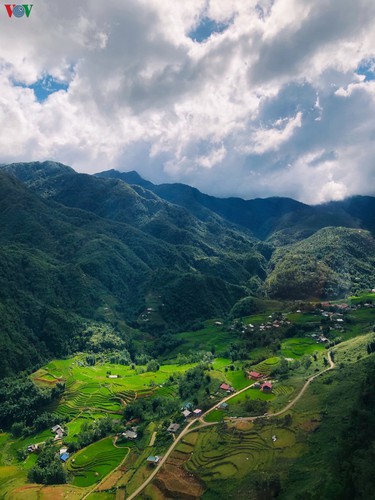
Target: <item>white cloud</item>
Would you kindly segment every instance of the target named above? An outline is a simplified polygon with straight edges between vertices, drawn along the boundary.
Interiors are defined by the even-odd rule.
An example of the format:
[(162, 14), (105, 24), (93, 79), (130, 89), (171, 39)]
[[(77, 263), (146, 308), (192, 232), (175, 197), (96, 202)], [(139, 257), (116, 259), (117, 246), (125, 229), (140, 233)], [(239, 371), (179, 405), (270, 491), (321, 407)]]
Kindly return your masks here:
[[(359, 65), (375, 58), (375, 3), (371, 0), (306, 0), (302, 2), (295, 0), (193, 0), (189, 2), (173, 2), (169, 0), (108, 0), (104, 2), (51, 2), (36, 0), (29, 19), (10, 19), (0, 10), (0, 118), (9, 133), (0, 135), (0, 161), (56, 159), (65, 162), (82, 171), (94, 172), (108, 168), (134, 169), (154, 181), (184, 181), (214, 194), (252, 196), (285, 195), (313, 203), (357, 193), (374, 193), (374, 110), (375, 83), (356, 73)], [(42, 103), (37, 102), (32, 90), (18, 85), (30, 85), (49, 74), (69, 84), (68, 90), (52, 94)], [(193, 42), (187, 35), (205, 15), (219, 23), (231, 23), (224, 32), (211, 37), (201, 44)]]
[(252, 135), (251, 140), (252, 146), (245, 147), (245, 151), (249, 153), (262, 154), (271, 151), (277, 151), (282, 144), (290, 140), (293, 136), (294, 131), (302, 126), (302, 113), (298, 112), (294, 117), (290, 118), (279, 119), (274, 122), (270, 128), (263, 128), (257, 129)]

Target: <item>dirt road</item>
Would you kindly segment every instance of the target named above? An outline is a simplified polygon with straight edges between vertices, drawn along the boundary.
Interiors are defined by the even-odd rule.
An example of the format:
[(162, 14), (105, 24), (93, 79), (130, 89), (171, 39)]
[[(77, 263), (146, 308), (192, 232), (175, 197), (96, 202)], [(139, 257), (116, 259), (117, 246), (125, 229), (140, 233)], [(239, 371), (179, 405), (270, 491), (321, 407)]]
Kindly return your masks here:
[[(212, 425), (217, 425), (217, 422), (208, 423), (203, 420), (204, 416), (205, 416), (212, 411), (220, 404), (227, 401), (250, 388), (254, 384), (250, 384), (241, 390), (224, 398), (218, 403), (199, 417), (191, 421), (180, 434), (168, 449), (160, 461), (151, 474), (137, 490), (127, 497), (127, 500), (131, 500), (137, 497), (155, 477), (174, 449), (184, 436), (188, 433), (196, 429)], [(281, 410), (272, 414), (268, 414), (252, 417), (244, 417), (240, 419), (242, 420), (252, 421), (264, 418), (271, 418), (276, 417), (284, 413), (294, 406), (304, 393), (313, 380), (319, 376), (333, 369), (335, 365), (332, 359), (331, 352), (327, 355), (330, 367), (308, 378), (307, 380), (296, 397)], [(200, 422), (199, 426), (192, 428), (196, 422)]]

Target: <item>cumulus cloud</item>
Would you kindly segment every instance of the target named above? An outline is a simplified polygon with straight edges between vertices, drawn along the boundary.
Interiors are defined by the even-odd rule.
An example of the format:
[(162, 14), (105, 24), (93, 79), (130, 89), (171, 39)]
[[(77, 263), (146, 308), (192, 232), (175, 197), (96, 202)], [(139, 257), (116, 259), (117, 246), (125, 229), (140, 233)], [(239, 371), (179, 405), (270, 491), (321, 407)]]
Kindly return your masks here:
[[(94, 172), (108, 168), (135, 169), (154, 182), (186, 182), (212, 194), (249, 197), (277, 195), (290, 196), (313, 204), (354, 194), (374, 194), (375, 38), (375, 3), (371, 0), (304, 0), (193, 0), (189, 2), (174, 2), (167, 0), (126, 0), (49, 2), (45, 0), (36, 0), (29, 18), (10, 18), (0, 9), (0, 120), (11, 136), (4, 133), (0, 136), (0, 162), (52, 159), (70, 164), (79, 171)], [(33, 89), (48, 78), (61, 83), (42, 100)], [(190, 34), (201, 30), (200, 43)]]

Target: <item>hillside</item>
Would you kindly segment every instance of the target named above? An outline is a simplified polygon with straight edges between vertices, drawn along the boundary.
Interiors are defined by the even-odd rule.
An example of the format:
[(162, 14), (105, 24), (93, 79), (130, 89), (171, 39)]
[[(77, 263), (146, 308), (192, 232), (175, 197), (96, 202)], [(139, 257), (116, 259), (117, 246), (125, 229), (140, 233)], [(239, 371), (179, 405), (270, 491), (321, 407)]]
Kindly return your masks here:
[(270, 296), (293, 299), (304, 298), (334, 298), (346, 296), (351, 292), (371, 288), (375, 282), (375, 241), (369, 232), (356, 229), (327, 227), (318, 231), (312, 236), (300, 242), (278, 248), (275, 252), (270, 262), (270, 268), (266, 283), (266, 287)]
[[(344, 297), (348, 292), (374, 287), (374, 240), (370, 232), (351, 228), (351, 224), (371, 227), (374, 215), (367, 212), (374, 199), (360, 198), (320, 207), (309, 207), (293, 200), (278, 198), (260, 200), (216, 199), (184, 185), (155, 186), (139, 177), (137, 173), (123, 174), (113, 171), (97, 176), (77, 173), (69, 167), (53, 162), (0, 165), (0, 298), (0, 305), (3, 333), (1, 340), (5, 360), (0, 370), (0, 376), (33, 366), (53, 355), (62, 356), (83, 347), (81, 333), (91, 321), (109, 323), (121, 339), (145, 338), (140, 331), (147, 332), (149, 342), (136, 344), (135, 349), (151, 352), (169, 344), (158, 342), (159, 336), (198, 327), (208, 318), (225, 317), (233, 310), (241, 309), (244, 299), (254, 295), (285, 299)], [(346, 221), (348, 228), (332, 227), (332, 222)], [(120, 178), (126, 178), (139, 184), (129, 184)]]
[[(80, 347), (79, 338), (84, 323), (92, 320), (111, 321), (123, 336), (127, 333), (126, 323), (136, 322), (139, 315), (146, 307), (146, 296), (158, 297), (157, 304), (164, 304), (163, 327), (177, 329), (189, 323), (228, 312), (235, 302), (246, 294), (246, 281), (256, 273), (265, 275), (265, 258), (254, 249), (254, 243), (244, 234), (235, 239), (231, 230), (215, 234), (210, 228), (192, 219), (191, 230), (185, 232), (189, 240), (178, 244), (170, 244), (170, 235), (153, 236), (149, 219), (143, 231), (128, 224), (99, 216), (90, 211), (66, 207), (51, 200), (37, 196), (18, 181), (0, 172), (0, 239), (1, 267), (0, 282), (2, 327), (1, 346), (4, 357), (0, 377), (34, 365), (50, 355), (61, 356)], [(173, 218), (177, 214), (162, 202), (162, 206)], [(67, 177), (77, 177), (79, 183), (81, 176), (68, 172)], [(189, 225), (190, 214), (182, 214)], [(141, 324), (149, 331), (154, 325)], [(131, 190), (121, 183), (120, 190)], [(92, 179), (88, 176), (82, 176), (86, 182)], [(229, 248), (224, 250), (226, 239)]]
[(155, 185), (145, 180), (136, 172), (119, 172), (115, 170), (109, 170), (95, 175), (102, 178), (116, 178), (132, 185), (141, 186), (153, 192), (163, 199), (184, 207), (190, 211), (197, 217), (203, 220), (214, 213), (226, 220), (249, 230), (258, 238), (264, 240), (268, 239), (277, 244), (290, 243), (307, 237), (322, 228), (329, 226), (360, 227), (374, 232), (375, 226), (375, 198), (357, 196), (341, 202), (333, 202), (318, 206), (310, 206), (288, 198), (275, 197), (271, 198), (246, 200), (238, 198), (218, 198), (204, 194), (195, 188), (182, 184), (167, 184)]
[[(91, 496), (113, 500), (126, 490), (127, 498), (179, 498), (183, 495), (194, 500), (236, 498), (250, 500), (281, 498), (287, 500), (305, 497), (313, 499), (370, 498), (374, 483), (372, 464), (374, 441), (374, 415), (375, 335), (372, 331), (375, 309), (372, 303), (375, 293), (352, 298), (350, 309), (341, 313), (340, 304), (323, 305), (299, 302), (299, 312), (289, 311), (297, 304), (269, 302), (269, 310), (232, 322), (208, 321), (206, 331), (185, 332), (194, 350), (183, 344), (171, 359), (135, 356), (133, 360), (121, 358), (116, 350), (124, 348), (118, 341), (112, 349), (105, 348), (114, 334), (107, 334), (102, 345), (97, 344), (98, 335), (85, 350), (63, 359), (53, 359), (33, 373), (4, 380), (0, 388), (0, 424), (4, 431), (0, 435), (0, 497), (22, 500), (27, 492), (28, 497), (82, 499)], [(246, 336), (237, 335), (245, 328), (262, 328), (269, 317), (278, 319), (269, 333), (261, 332), (269, 338), (263, 347), (247, 347)], [(328, 310), (333, 328), (327, 328), (328, 339), (318, 340), (317, 329)], [(239, 360), (227, 347), (231, 334), (245, 348)], [(164, 458), (149, 465), (149, 456)], [(206, 342), (205, 350), (198, 350), (198, 342)], [(62, 446), (67, 459), (58, 459)], [(237, 334), (231, 329), (233, 325), (240, 330)], [(271, 342), (276, 334), (278, 342)]]

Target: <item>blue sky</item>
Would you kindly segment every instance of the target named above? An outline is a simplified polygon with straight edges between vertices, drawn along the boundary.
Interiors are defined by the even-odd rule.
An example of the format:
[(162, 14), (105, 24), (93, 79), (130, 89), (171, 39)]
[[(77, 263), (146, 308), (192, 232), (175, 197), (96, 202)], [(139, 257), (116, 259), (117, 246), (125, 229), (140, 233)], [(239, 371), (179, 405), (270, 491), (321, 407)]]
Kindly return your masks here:
[(25, 88), (33, 89), (36, 100), (40, 103), (44, 102), (50, 95), (56, 92), (61, 91), (67, 91), (69, 86), (67, 82), (57, 80), (51, 75), (46, 75), (29, 85), (19, 82), (15, 84)]
[(368, 81), (375, 80), (375, 59), (369, 59), (371, 60), (366, 60), (362, 62), (361, 63), (358, 67), (356, 72), (360, 75), (364, 75), (365, 76), (365, 80)]
[(193, 40), (200, 43), (208, 39), (212, 34), (217, 33), (222, 33), (227, 29), (231, 22), (223, 23), (219, 23), (207, 17), (203, 17), (199, 22), (198, 26), (195, 29), (188, 33), (188, 36)]

